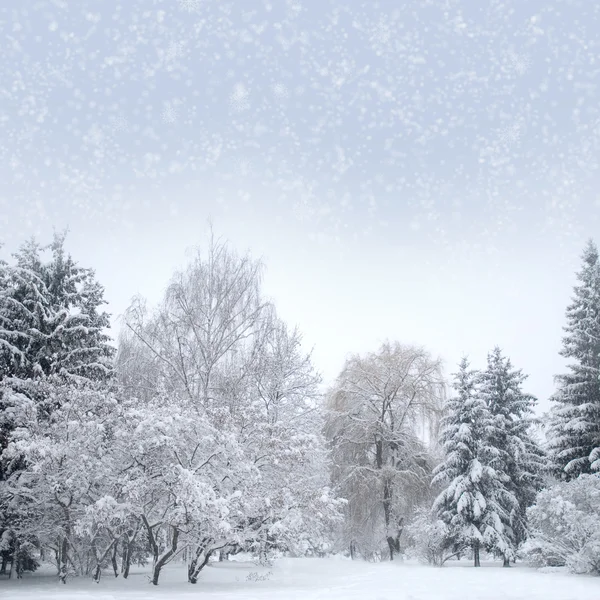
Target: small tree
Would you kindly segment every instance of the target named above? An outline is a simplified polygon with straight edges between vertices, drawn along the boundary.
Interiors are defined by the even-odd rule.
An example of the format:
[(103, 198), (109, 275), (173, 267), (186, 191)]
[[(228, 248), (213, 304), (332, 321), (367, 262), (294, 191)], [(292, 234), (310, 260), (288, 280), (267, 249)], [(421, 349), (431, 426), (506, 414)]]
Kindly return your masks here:
[(523, 548), (533, 564), (540, 566), (566, 566), (572, 571), (578, 573), (591, 573), (600, 574), (600, 522), (598, 518), (600, 511), (600, 477), (596, 474), (589, 475), (583, 474), (579, 478), (566, 482), (560, 482), (540, 492), (534, 505), (529, 509), (530, 537)]
[(449, 559), (459, 554), (460, 550), (455, 548), (449, 530), (448, 525), (427, 507), (419, 510), (407, 528), (409, 543), (410, 553), (421, 561), (434, 566), (442, 566)]
[(110, 548), (117, 541), (110, 529), (120, 520), (114, 514), (87, 527), (85, 522), (90, 515), (87, 511), (103, 498), (118, 491), (116, 479), (119, 467), (113, 450), (116, 446), (115, 429), (120, 412), (116, 399), (104, 389), (98, 389), (88, 384), (52, 384), (45, 382), (45, 402), (56, 408), (48, 415), (43, 404), (37, 403), (22, 394), (13, 400), (13, 405), (20, 407), (16, 427), (11, 434), (5, 454), (6, 460), (23, 459), (23, 467), (12, 471), (6, 481), (4, 490), (8, 508), (15, 517), (17, 538), (34, 539), (54, 556), (61, 581), (66, 582), (69, 571), (84, 575), (94, 569), (97, 578), (105, 551), (100, 549), (101, 544)]

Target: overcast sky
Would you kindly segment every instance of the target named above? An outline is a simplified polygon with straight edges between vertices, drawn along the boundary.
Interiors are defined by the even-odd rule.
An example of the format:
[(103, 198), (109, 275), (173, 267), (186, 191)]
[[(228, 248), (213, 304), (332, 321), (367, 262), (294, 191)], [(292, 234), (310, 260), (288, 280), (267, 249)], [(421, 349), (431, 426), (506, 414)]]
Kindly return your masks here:
[(205, 242), (209, 216), (216, 231), (241, 251), (249, 250), (266, 263), (265, 289), (287, 321), (300, 327), (326, 380), (333, 379), (348, 353), (373, 350), (386, 338), (421, 344), (446, 361), (449, 373), (463, 353), (483, 367), (487, 351), (497, 344), (530, 376), (528, 386), (546, 409), (555, 374), (564, 367), (558, 353), (567, 306), (585, 239), (598, 235), (600, 118), (598, 91), (600, 3), (579, 1), (443, 2), (254, 1), (220, 2), (206, 0), (39, 2), (6, 1), (0, 7), (2, 37), (0, 111), (0, 237), (7, 253), (31, 234), (48, 241), (53, 229), (70, 228), (68, 247), (81, 264), (95, 267), (114, 316), (122, 313), (135, 293), (157, 301), (173, 270), (186, 261), (186, 248)]

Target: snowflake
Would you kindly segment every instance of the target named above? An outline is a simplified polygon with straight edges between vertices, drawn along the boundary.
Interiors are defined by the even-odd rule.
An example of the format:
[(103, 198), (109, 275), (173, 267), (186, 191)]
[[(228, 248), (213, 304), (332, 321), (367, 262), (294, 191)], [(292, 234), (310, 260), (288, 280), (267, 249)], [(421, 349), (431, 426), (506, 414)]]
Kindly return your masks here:
[(104, 140), (104, 135), (101, 128), (95, 124), (90, 127), (87, 134), (86, 139), (91, 145), (100, 146)]
[(177, 60), (179, 58), (183, 57), (183, 44), (180, 42), (171, 42), (167, 48), (165, 55), (165, 59), (169, 62)]
[(312, 219), (316, 212), (314, 207), (311, 201), (306, 198), (301, 198), (300, 200), (295, 202), (292, 206), (292, 211), (294, 215), (298, 220), (302, 222), (306, 222)]
[(301, 3), (295, 0), (290, 1), (292, 2), (288, 2), (288, 9), (291, 16), (293, 18), (297, 17), (302, 11), (303, 9)]
[(370, 40), (373, 48), (378, 56), (384, 53), (388, 48), (392, 39), (392, 29), (388, 19), (381, 18), (379, 22), (373, 27), (370, 33)]
[(336, 151), (337, 159), (332, 166), (333, 170), (337, 173), (338, 176), (342, 176), (348, 169), (352, 167), (353, 163), (352, 159), (347, 157), (344, 149), (340, 146), (336, 146), (335, 151)]
[(521, 55), (511, 51), (508, 54), (508, 59), (511, 66), (518, 75), (523, 75), (530, 69), (531, 65), (531, 59), (525, 55)]
[(289, 95), (288, 87), (281, 83), (277, 83), (272, 86), (272, 93), (276, 98), (281, 100), (286, 99)]
[(236, 173), (241, 176), (249, 176), (252, 172), (252, 162), (247, 158), (241, 158), (236, 162), (235, 169)]
[(179, 0), (179, 4), (181, 9), (191, 13), (198, 12), (202, 4), (202, 0)]
[(513, 124), (505, 128), (500, 131), (500, 141), (507, 146), (511, 146), (519, 142), (521, 135), (521, 129), (519, 124)]
[(163, 122), (171, 124), (177, 122), (177, 110), (173, 103), (167, 102), (164, 107), (162, 113), (162, 118)]
[(126, 132), (129, 128), (128, 122), (126, 118), (120, 115), (109, 118), (110, 128), (113, 133)]
[(233, 91), (230, 96), (230, 104), (236, 111), (240, 111), (247, 110), (250, 106), (248, 101), (249, 93), (246, 87), (243, 83), (239, 83), (234, 86)]

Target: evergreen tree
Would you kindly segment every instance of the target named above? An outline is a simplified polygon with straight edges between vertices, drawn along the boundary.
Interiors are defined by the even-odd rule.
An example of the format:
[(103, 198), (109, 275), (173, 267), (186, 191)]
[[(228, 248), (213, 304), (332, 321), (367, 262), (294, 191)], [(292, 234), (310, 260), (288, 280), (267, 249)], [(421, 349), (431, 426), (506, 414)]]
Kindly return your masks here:
[(600, 449), (600, 264), (598, 251), (591, 239), (586, 246), (582, 257), (584, 265), (577, 275), (578, 283), (574, 288), (574, 296), (566, 311), (567, 322), (561, 355), (573, 361), (568, 365), (569, 372), (557, 377), (558, 389), (552, 399), (554, 403), (549, 430), (549, 444), (553, 465), (556, 471), (566, 478), (571, 479), (599, 468)]
[(448, 543), (457, 546), (470, 546), (473, 550), (475, 567), (480, 565), (480, 547), (500, 548), (505, 553), (510, 550), (510, 541), (505, 526), (509, 518), (507, 507), (513, 508), (517, 500), (505, 486), (492, 465), (496, 458), (495, 449), (485, 445), (486, 430), (491, 426), (491, 416), (487, 406), (476, 390), (477, 373), (469, 368), (469, 362), (464, 357), (459, 366), (459, 371), (454, 377), (454, 388), (457, 394), (447, 403), (447, 412), (442, 422), (441, 440), (446, 460), (435, 470), (433, 483), (446, 485), (434, 503), (434, 509), (450, 529)]
[[(486, 370), (480, 374), (478, 395), (487, 407), (490, 415), (490, 422), (485, 432), (484, 439), (492, 457), (491, 465), (496, 471), (508, 490), (517, 501), (516, 505), (510, 497), (509, 504), (505, 507), (508, 517), (504, 528), (511, 543), (513, 551), (526, 539), (526, 509), (533, 504), (537, 492), (541, 484), (541, 472), (543, 468), (543, 453), (530, 433), (534, 422), (533, 407), (536, 401), (534, 397), (521, 391), (522, 385), (526, 378), (522, 371), (513, 368), (510, 360), (503, 357), (500, 348), (496, 347), (488, 356)], [(509, 565), (510, 555), (494, 548), (503, 555), (505, 567)]]
[[(3, 351), (0, 361), (0, 380), (8, 378), (30, 379), (42, 376), (60, 375), (66, 378), (77, 379), (105, 380), (111, 375), (113, 351), (106, 330), (110, 326), (109, 315), (100, 309), (104, 303), (103, 288), (96, 280), (93, 270), (80, 267), (64, 249), (64, 236), (57, 235), (48, 247), (43, 248), (33, 240), (25, 243), (15, 255), (15, 265), (0, 264), (0, 345)], [(51, 250), (51, 260), (43, 262), (41, 254), (45, 250)]]
[[(106, 331), (109, 326), (109, 315), (103, 311), (103, 289), (96, 280), (93, 270), (80, 267), (64, 249), (64, 235), (56, 235), (51, 245), (43, 247), (33, 240), (22, 245), (11, 264), (0, 260), (0, 536), (11, 542), (2, 559), (5, 567), (8, 553), (14, 558), (17, 552), (24, 553), (26, 548), (15, 529), (19, 519), (18, 513), (8, 508), (4, 481), (9, 474), (19, 472), (25, 467), (24, 458), (19, 455), (7, 459), (4, 453), (15, 427), (24, 425), (24, 415), (32, 405), (46, 417), (56, 407), (49, 400), (53, 382), (76, 384), (107, 381), (111, 376), (114, 350)], [(21, 557), (21, 564), (33, 564), (29, 557)], [(50, 251), (50, 260), (44, 260), (44, 251)]]
[[(109, 326), (109, 315), (101, 310), (104, 303), (103, 291), (92, 270), (80, 267), (64, 249), (64, 236), (56, 235), (52, 244), (43, 249), (34, 239), (24, 244), (14, 256), (15, 264), (0, 262), (0, 406), (3, 410), (0, 425), (0, 453), (4, 448), (18, 411), (14, 401), (17, 394), (39, 403), (45, 396), (46, 385), (42, 382), (56, 377), (63, 381), (107, 381), (111, 374), (114, 350), (106, 331)], [(45, 249), (51, 252), (51, 259), (44, 262), (42, 253)]]

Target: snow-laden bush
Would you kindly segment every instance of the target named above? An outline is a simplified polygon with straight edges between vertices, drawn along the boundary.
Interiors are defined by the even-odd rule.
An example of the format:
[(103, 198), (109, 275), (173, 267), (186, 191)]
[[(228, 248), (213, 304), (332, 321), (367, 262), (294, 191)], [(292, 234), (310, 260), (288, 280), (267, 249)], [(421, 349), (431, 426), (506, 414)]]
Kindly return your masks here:
[(529, 509), (530, 537), (523, 549), (533, 564), (541, 566), (566, 566), (572, 571), (578, 573), (600, 573), (600, 475), (582, 475), (571, 482), (562, 482), (540, 492), (537, 497), (536, 504)]
[(406, 532), (409, 539), (409, 546), (406, 553), (411, 557), (417, 558), (420, 561), (431, 565), (442, 566), (453, 554), (449, 537), (449, 530), (447, 526), (441, 519), (437, 518), (428, 510), (421, 510), (407, 528)]

